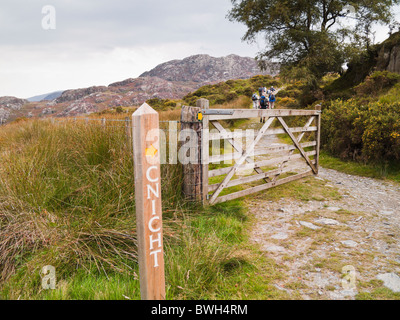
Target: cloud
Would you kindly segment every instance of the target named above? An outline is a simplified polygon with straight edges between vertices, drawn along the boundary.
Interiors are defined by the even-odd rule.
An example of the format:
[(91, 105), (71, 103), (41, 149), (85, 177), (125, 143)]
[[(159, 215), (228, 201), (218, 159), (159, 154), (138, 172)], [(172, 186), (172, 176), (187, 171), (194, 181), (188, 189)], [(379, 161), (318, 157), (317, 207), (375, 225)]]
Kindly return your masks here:
[[(180, 59), (194, 54), (205, 53), (215, 56), (221, 56), (235, 53), (240, 55), (253, 56), (259, 50), (240, 41), (245, 30), (244, 26), (229, 22), (225, 17), (231, 6), (230, 0), (176, 0), (172, 1), (158, 0), (113, 0), (2, 0), (0, 15), (0, 95), (14, 95), (20, 97), (27, 97), (53, 91), (95, 85), (104, 85), (131, 77), (135, 77), (163, 62), (174, 59)], [(56, 8), (56, 30), (46, 30), (42, 29), (42, 7), (50, 4)]]

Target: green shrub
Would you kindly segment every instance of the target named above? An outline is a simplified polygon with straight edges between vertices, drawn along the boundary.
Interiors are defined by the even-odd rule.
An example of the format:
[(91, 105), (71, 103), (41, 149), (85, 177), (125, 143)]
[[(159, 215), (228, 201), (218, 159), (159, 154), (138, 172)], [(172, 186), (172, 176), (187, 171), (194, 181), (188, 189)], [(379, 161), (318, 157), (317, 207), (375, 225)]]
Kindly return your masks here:
[(362, 148), (362, 135), (363, 131), (359, 132), (359, 127), (355, 126), (364, 120), (359, 118), (364, 114), (362, 111), (363, 106), (360, 107), (356, 100), (349, 100), (345, 102), (338, 100), (331, 103), (329, 107), (323, 111), (321, 137), (321, 141), (324, 149), (335, 155), (336, 155), (343, 159), (354, 157), (355, 153), (360, 153)]
[(393, 86), (400, 81), (400, 75), (395, 73), (391, 73), (387, 71), (376, 71), (366, 78), (365, 81), (354, 88), (358, 96), (369, 95), (375, 95), (381, 93), (385, 89), (389, 88)]
[(364, 122), (365, 129), (362, 137), (363, 143), (363, 153), (367, 158), (376, 162), (383, 161), (400, 160), (400, 104), (399, 102), (387, 105), (377, 102), (370, 106), (368, 110), (368, 115)]
[(117, 106), (119, 107), (116, 107), (115, 111), (116, 109), (116, 113), (120, 113), (118, 114), (123, 113), (125, 112), (122, 106)]
[(226, 101), (229, 102), (234, 100), (238, 98), (238, 94), (236, 92), (233, 91), (229, 92), (226, 96)]
[(174, 100), (166, 99), (153, 98), (146, 101), (147, 105), (148, 104), (159, 111), (166, 111), (175, 108), (177, 105), (178, 101)]
[(346, 101), (338, 100), (333, 102), (323, 111), (321, 139), (323, 148), (332, 154), (338, 156), (343, 159), (356, 158), (377, 163), (395, 161), (400, 159), (400, 102), (385, 104), (378, 102), (372, 102), (366, 105), (362, 105), (358, 100), (352, 99)]

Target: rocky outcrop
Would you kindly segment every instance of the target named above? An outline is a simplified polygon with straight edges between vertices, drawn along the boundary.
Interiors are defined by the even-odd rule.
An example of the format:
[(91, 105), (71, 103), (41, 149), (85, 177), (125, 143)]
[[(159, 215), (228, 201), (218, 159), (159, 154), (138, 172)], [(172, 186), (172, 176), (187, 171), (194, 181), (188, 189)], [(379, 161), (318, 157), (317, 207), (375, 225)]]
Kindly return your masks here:
[(122, 94), (124, 93), (128, 96), (131, 103), (142, 103), (151, 98), (172, 99), (177, 99), (181, 98), (198, 87), (198, 84), (190, 81), (186, 82), (168, 81), (158, 77), (141, 77), (134, 79), (129, 79), (109, 85), (110, 90)]
[(61, 103), (69, 101), (75, 101), (94, 93), (107, 91), (107, 87), (103, 86), (94, 86), (89, 88), (70, 90), (64, 91), (61, 96), (56, 99), (55, 98), (56, 103)]
[(377, 62), (377, 70), (386, 70), (390, 72), (399, 73), (400, 75), (400, 33), (395, 34), (386, 41), (382, 43), (382, 45), (378, 53)]
[(217, 58), (202, 54), (203, 55), (196, 55), (180, 60), (175, 60), (164, 63), (160, 65), (148, 72), (143, 73), (140, 77), (156, 77), (171, 81), (190, 81), (200, 83), (222, 82), (232, 79), (244, 79), (261, 74), (266, 74), (275, 75), (278, 71), (271, 68), (269, 70), (261, 71), (255, 59), (247, 57), (242, 57), (235, 55), (230, 55), (225, 57)]
[(70, 105), (60, 113), (59, 112), (58, 117), (69, 117), (76, 116), (84, 114), (89, 114), (100, 111), (99, 110), (97, 106), (97, 105), (87, 102), (83, 101), (76, 101)]
[(0, 97), (0, 107), (16, 111), (16, 110), (20, 110), (22, 106), (29, 103), (30, 102), (24, 99), (20, 99), (15, 97), (10, 97), (6, 96), (8, 97)]
[(335, 86), (342, 90), (354, 87), (364, 81), (366, 77), (375, 71), (387, 71), (396, 73), (400, 73), (400, 32), (397, 32), (389, 37), (387, 40), (379, 44), (372, 46), (355, 59), (348, 64), (348, 69), (341, 78), (335, 81)]
[(7, 109), (0, 107), (0, 125), (4, 123), (9, 119), (10, 115), (10, 111)]
[(10, 119), (17, 113), (19, 113), (23, 106), (29, 103), (30, 102), (24, 99), (20, 99), (15, 97), (11, 97), (7, 96), (8, 97), (0, 97), (0, 125), (7, 122)]

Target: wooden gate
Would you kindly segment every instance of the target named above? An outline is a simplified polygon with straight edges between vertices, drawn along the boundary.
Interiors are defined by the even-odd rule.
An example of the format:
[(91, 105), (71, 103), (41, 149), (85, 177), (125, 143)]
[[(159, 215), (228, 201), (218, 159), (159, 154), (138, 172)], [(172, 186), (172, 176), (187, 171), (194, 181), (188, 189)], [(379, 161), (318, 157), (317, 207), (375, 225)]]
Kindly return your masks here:
[[(276, 109), (272, 110), (226, 109), (202, 109), (198, 108), (199, 118), (202, 122), (202, 132), (199, 141), (201, 148), (201, 164), (202, 195), (201, 199), (203, 203), (212, 205), (245, 196), (318, 173), (320, 141), (321, 111), (319, 105), (316, 110), (298, 110)], [(233, 122), (240, 119), (249, 119), (245, 124), (260, 127), (260, 130), (253, 130), (232, 131), (226, 128), (226, 121)], [(218, 154), (218, 145), (221, 141), (230, 146), (233, 152)], [(293, 122), (302, 125), (289, 128), (288, 124)], [(241, 141), (247, 140), (246, 147)], [(283, 141), (291, 141), (291, 144), (280, 142)], [(260, 118), (265, 121), (260, 123)], [(275, 143), (269, 143), (275, 139)]]

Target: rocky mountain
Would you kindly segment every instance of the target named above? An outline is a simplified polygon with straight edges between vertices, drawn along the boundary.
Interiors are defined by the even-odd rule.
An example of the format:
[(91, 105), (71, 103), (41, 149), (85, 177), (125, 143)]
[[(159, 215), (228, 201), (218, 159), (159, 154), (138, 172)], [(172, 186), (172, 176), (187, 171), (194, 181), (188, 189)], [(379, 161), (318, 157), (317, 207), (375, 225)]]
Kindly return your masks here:
[(143, 73), (140, 77), (158, 77), (170, 81), (192, 81), (198, 83), (208, 83), (226, 81), (232, 79), (246, 79), (258, 74), (265, 74), (275, 75), (277, 72), (277, 65), (272, 65), (268, 70), (264, 71), (260, 70), (256, 61), (252, 58), (244, 58), (233, 54), (228, 56), (219, 58), (215, 58), (208, 55), (197, 55), (186, 58), (182, 60), (174, 60), (160, 65), (148, 72)]
[(120, 106), (137, 106), (152, 98), (169, 99), (180, 99), (189, 93), (194, 91), (204, 85), (226, 81), (232, 79), (246, 79), (259, 74), (268, 74), (275, 75), (279, 66), (273, 64), (269, 70), (261, 71), (254, 59), (235, 55), (219, 58), (215, 58), (208, 55), (195, 55), (182, 60), (174, 60), (162, 64), (136, 78), (131, 78), (105, 86), (95, 86), (87, 88), (68, 90), (55, 94), (54, 99), (50, 101), (43, 100), (39, 101), (30, 101), (9, 97), (0, 98), (0, 121), (5, 122), (20, 117), (69, 117), (93, 113)]

